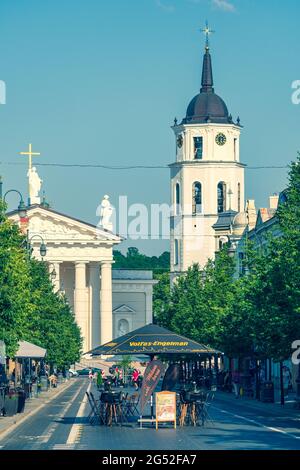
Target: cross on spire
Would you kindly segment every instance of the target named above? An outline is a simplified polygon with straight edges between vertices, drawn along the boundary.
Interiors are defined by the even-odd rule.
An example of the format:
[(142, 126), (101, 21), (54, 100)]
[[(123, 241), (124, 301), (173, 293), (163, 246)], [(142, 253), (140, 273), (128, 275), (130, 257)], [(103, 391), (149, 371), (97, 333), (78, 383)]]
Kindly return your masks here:
[(209, 48), (209, 38), (210, 34), (214, 33), (215, 31), (211, 29), (210, 28), (208, 24), (208, 21), (206, 21), (206, 23), (205, 28), (201, 29), (201, 33), (202, 31), (206, 36), (206, 45), (205, 47), (207, 51)]
[(30, 142), (29, 147), (27, 152), (20, 152), (20, 155), (24, 155), (29, 157), (28, 160), (28, 169), (31, 170), (32, 166), (32, 156), (40, 156), (40, 153), (36, 152), (32, 152), (32, 145)]

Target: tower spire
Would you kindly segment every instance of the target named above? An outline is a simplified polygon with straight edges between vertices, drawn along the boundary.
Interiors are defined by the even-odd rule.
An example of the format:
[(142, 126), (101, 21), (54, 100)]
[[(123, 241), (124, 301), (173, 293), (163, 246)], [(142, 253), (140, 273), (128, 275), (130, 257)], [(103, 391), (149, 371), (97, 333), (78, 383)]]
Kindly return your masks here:
[(202, 86), (200, 92), (203, 93), (214, 93), (213, 84), (213, 76), (212, 69), (211, 56), (209, 50), (209, 35), (215, 32), (214, 30), (210, 29), (210, 28), (207, 21), (206, 22), (205, 28), (201, 30), (206, 35), (205, 52), (203, 60), (202, 76), (201, 85)]

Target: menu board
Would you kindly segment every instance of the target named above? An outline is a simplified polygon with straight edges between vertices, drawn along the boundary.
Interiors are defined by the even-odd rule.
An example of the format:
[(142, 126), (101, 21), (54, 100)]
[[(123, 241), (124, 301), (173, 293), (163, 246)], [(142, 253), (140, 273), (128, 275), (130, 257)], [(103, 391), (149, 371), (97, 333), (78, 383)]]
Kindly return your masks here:
[(156, 429), (158, 429), (158, 422), (174, 422), (174, 428), (176, 428), (176, 393), (167, 391), (156, 392)]

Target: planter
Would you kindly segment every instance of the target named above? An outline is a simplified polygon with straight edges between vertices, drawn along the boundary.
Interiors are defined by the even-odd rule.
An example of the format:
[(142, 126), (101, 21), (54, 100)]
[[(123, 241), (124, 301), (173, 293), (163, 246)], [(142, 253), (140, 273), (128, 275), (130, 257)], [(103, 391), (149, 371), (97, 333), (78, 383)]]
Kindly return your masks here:
[(40, 391), (47, 391), (48, 389), (48, 380), (47, 376), (43, 376), (40, 378), (40, 382), (41, 388), (40, 386)]
[(38, 396), (38, 388), (37, 383), (33, 383), (31, 387), (31, 397), (33, 398), (37, 398)]
[(18, 393), (18, 402), (17, 413), (21, 413), (24, 412), (25, 406), (26, 395), (24, 390), (19, 390)]
[(4, 415), (7, 416), (13, 416), (17, 413), (18, 407), (18, 394), (16, 393), (12, 393), (14, 394), (9, 394), (5, 396), (4, 405)]

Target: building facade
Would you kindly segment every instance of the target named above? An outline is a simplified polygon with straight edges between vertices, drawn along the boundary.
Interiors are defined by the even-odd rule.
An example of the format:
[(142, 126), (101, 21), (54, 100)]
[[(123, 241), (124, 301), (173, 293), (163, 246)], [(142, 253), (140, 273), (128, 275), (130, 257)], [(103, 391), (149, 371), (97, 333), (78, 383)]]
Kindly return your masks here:
[(207, 43), (204, 53), (200, 93), (195, 96), (188, 106), (185, 118), (179, 123), (175, 120), (173, 128), (176, 144), (176, 161), (170, 165), (171, 175), (171, 192), (172, 212), (170, 224), (171, 240), (171, 277), (184, 272), (194, 263), (198, 263), (203, 267), (209, 258), (213, 258), (222, 241), (214, 227), (220, 215), (228, 211), (241, 212), (244, 208), (244, 166), (240, 161), (240, 137), (241, 127), (239, 118), (234, 123), (225, 103), (214, 91), (212, 65), (210, 51)]
[(36, 204), (28, 207), (26, 219), (20, 219), (17, 212), (8, 213), (9, 218), (20, 225), (21, 229), (27, 234), (32, 250), (32, 255), (38, 259), (42, 259), (39, 250), (42, 239), (46, 245), (48, 251), (43, 259), (48, 263), (50, 273), (55, 273), (53, 280), (55, 290), (65, 294), (69, 304), (73, 311), (83, 338), (83, 353), (109, 341), (114, 338), (134, 329), (152, 322), (152, 305), (153, 285), (157, 282), (152, 279), (152, 271), (118, 270), (113, 270), (113, 248), (123, 240), (111, 232), (58, 212), (42, 204)]

